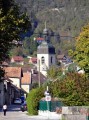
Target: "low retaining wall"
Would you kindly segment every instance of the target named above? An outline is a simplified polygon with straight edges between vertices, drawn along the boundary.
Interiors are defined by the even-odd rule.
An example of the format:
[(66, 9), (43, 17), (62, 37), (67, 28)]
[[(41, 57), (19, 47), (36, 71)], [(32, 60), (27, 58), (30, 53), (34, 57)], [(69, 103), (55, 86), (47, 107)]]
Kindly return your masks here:
[(89, 120), (89, 106), (71, 106), (73, 107), (65, 106), (67, 107), (64, 106), (62, 107), (61, 108), (61, 112), (57, 112), (57, 111), (54, 112), (46, 110), (45, 111), (39, 110), (38, 113), (39, 115), (48, 117), (49, 119), (52, 118), (63, 120)]
[(38, 114), (38, 115), (45, 116), (47, 116), (49, 118), (62, 119), (62, 114), (58, 114), (55, 112), (51, 112), (47, 110), (48, 111), (40, 111), (39, 109)]

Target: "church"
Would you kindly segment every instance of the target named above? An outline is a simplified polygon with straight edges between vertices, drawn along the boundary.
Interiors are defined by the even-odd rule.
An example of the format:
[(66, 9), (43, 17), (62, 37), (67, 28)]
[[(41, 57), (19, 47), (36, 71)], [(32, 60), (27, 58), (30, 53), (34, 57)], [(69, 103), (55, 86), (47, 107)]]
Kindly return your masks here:
[(45, 29), (43, 31), (43, 35), (44, 41), (42, 41), (42, 43), (38, 46), (37, 51), (37, 71), (39, 71), (45, 76), (47, 76), (47, 71), (51, 66), (56, 65), (56, 64), (55, 49), (53, 45), (50, 43), (50, 39), (48, 35), (48, 30), (45, 25)]

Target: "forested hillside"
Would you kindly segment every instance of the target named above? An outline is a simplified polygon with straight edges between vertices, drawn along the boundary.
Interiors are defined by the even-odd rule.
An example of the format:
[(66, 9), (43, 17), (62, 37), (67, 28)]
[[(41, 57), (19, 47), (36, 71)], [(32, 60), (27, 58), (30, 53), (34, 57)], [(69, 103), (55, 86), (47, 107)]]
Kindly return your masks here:
[[(55, 38), (52, 38), (52, 39), (53, 44), (57, 47), (56, 48), (58, 52), (58, 48), (63, 49), (63, 51), (66, 51), (71, 48), (74, 48), (73, 44), (74, 44), (73, 38), (69, 37), (61, 37), (62, 36), (72, 36), (74, 37), (78, 35), (80, 31), (81, 27), (82, 27), (89, 22), (89, 0), (16, 0), (17, 3), (20, 7), (22, 11), (26, 11), (31, 21), (34, 28), (34, 23), (36, 23), (35, 26), (35, 31), (33, 32), (39, 33), (43, 31), (44, 27), (45, 20), (47, 23), (47, 28), (48, 28), (56, 34), (60, 34), (61, 39), (62, 42), (59, 44), (54, 40), (53, 39)], [(63, 41), (63, 40), (67, 40), (67, 41)], [(69, 39), (70, 41), (68, 41)], [(71, 41), (71, 43), (69, 42)]]
[(61, 33), (64, 31), (68, 32), (73, 36), (77, 34), (80, 30), (81, 26), (82, 26), (87, 22), (89, 21), (89, 0), (16, 0), (19, 5), (20, 5), (23, 10), (27, 11), (28, 14), (32, 20), (37, 19), (38, 23), (37, 31), (42, 29), (44, 26), (44, 21), (47, 21), (48, 28), (50, 28), (55, 31), (57, 31)]

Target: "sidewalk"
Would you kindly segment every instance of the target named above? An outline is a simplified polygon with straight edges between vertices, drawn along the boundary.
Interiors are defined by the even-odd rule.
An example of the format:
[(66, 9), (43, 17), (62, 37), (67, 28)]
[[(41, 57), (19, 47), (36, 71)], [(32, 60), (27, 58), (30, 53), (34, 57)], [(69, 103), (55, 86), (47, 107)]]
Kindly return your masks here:
[(34, 120), (60, 120), (59, 117), (55, 116), (50, 116), (50, 114), (46, 116), (40, 115), (33, 115), (33, 116), (27, 115), (27, 111), (23, 113), (26, 113), (24, 114), (28, 116), (28, 118), (30, 118)]
[(32, 118), (34, 120), (59, 120), (59, 118), (52, 117), (42, 116), (38, 115), (36, 116), (29, 116), (29, 118)]
[(4, 119), (9, 120), (26, 120), (24, 119), (29, 120), (59, 120), (61, 119), (53, 117), (49, 116), (51, 117), (47, 116), (35, 115), (33, 116), (27, 115), (27, 112), (16, 111), (12, 111), (11, 113), (11, 111), (7, 111), (7, 115), (5, 116), (3, 116), (3, 112), (0, 112), (0, 120), (6, 120)]

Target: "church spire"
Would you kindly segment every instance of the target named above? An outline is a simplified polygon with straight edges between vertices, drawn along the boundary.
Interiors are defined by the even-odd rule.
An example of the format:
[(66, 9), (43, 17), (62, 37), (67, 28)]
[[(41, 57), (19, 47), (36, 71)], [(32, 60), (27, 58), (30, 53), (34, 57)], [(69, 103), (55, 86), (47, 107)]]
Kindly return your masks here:
[(49, 42), (49, 39), (47, 26), (47, 22), (45, 20), (45, 27), (43, 31), (43, 36), (45, 41), (48, 42)]

